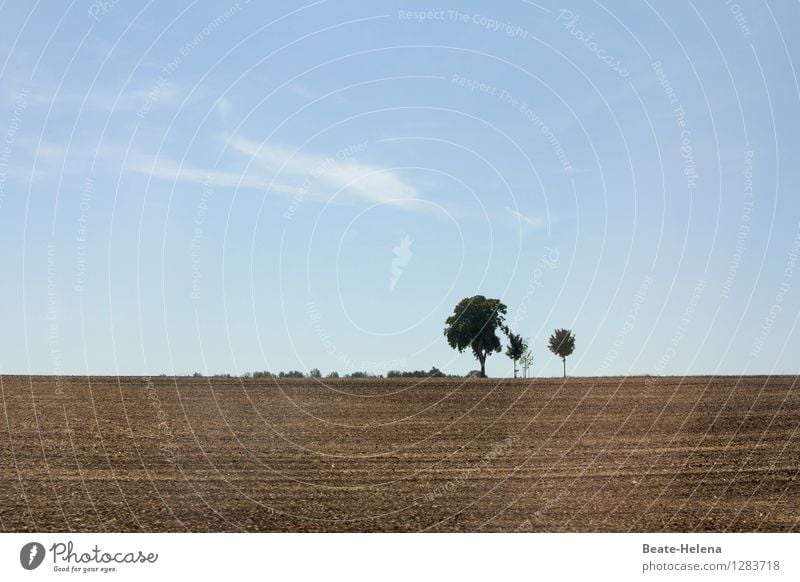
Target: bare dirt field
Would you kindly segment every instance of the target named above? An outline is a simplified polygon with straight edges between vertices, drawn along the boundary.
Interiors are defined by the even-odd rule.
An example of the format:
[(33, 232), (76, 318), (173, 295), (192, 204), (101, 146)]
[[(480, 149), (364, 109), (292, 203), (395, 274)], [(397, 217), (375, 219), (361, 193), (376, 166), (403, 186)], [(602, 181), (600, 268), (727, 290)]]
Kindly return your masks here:
[(303, 380), (110, 377), (72, 378), (1, 376), (0, 381), (0, 531), (19, 531), (799, 531), (800, 527), (800, 380), (796, 377), (589, 378), (520, 380)]

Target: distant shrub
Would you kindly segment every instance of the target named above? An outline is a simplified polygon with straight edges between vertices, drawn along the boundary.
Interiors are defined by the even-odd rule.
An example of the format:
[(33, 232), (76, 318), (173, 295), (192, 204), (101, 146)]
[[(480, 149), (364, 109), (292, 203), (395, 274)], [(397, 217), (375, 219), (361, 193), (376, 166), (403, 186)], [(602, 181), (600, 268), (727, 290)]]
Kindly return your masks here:
[(252, 377), (255, 378), (273, 378), (274, 376), (275, 375), (268, 371), (257, 371), (252, 373)]
[(446, 377), (444, 373), (436, 367), (432, 367), (430, 371), (419, 370), (411, 371), (406, 371), (390, 370), (387, 374), (387, 378), (407, 378)]
[(318, 368), (314, 368), (309, 371), (309, 377), (314, 378), (320, 378), (323, 376)]
[(279, 374), (280, 379), (281, 378), (303, 378), (305, 377), (303, 373), (299, 371), (295, 370), (291, 370), (293, 371), (285, 372), (281, 371)]
[(327, 375), (327, 378), (338, 378), (340, 377), (338, 373), (339, 372), (333, 371)]

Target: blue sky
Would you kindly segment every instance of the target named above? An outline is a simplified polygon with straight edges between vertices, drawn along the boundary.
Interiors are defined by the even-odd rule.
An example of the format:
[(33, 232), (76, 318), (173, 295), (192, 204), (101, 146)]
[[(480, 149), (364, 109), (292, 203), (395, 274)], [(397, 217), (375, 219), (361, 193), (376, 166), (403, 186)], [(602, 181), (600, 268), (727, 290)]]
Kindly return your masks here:
[[(210, 373), (321, 368), (322, 372), (431, 368), (459, 374), (478, 367), (472, 356), (451, 351), (442, 334), (445, 320), (461, 297), (480, 294), (504, 300), (513, 329), (531, 339), (535, 376), (558, 375), (561, 362), (546, 350), (547, 335), (556, 327), (572, 328), (578, 343), (567, 369), (576, 375), (797, 373), (800, 247), (798, 33), (800, 7), (796, 3), (550, 3), (406, 2), (145, 3), (99, 1), (63, 3), (4, 2), (0, 7), (0, 240), (4, 265), (0, 297), (0, 369), (1, 373), (92, 374)], [(487, 361), (488, 375), (510, 375), (510, 360), (498, 353)]]

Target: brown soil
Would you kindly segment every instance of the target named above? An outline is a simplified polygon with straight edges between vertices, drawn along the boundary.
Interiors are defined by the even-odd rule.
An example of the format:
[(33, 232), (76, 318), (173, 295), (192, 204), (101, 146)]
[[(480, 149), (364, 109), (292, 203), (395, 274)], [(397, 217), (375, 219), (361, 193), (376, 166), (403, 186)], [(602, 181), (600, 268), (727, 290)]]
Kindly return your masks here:
[(70, 378), (2, 376), (0, 384), (0, 531), (447, 531), (800, 531), (800, 384), (797, 377), (588, 378), (529, 380), (310, 380), (174, 378)]

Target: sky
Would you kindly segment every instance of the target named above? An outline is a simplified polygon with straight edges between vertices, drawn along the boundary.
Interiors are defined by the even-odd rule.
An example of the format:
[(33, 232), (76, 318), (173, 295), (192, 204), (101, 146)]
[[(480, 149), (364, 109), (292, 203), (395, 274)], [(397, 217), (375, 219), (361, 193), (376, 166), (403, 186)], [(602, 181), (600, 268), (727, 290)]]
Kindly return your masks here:
[[(577, 346), (566, 367), (574, 375), (796, 374), (800, 341), (800, 196), (800, 88), (795, 67), (800, 61), (800, 5), (788, 2), (459, 2), (148, 2), (1, 2), (0, 6), (0, 244), (4, 266), (0, 283), (0, 374), (238, 374), (255, 370), (388, 371), (432, 368), (459, 375), (479, 367), (472, 356), (448, 348), (443, 323), (460, 299), (478, 294), (503, 300), (511, 329), (527, 338), (534, 358), (531, 376), (559, 376), (562, 362), (547, 350), (548, 335), (558, 327), (573, 329)], [(500, 352), (486, 361), (489, 376), (511, 376), (511, 361)]]

